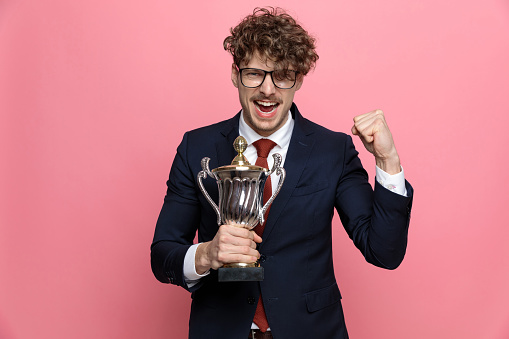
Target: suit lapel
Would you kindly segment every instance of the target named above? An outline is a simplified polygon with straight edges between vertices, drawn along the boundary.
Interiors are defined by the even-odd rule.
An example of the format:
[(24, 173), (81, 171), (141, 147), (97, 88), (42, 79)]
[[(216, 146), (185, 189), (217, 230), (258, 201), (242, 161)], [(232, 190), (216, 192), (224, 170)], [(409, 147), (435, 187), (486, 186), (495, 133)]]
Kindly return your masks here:
[(233, 143), (239, 134), (239, 125), (240, 111), (236, 116), (229, 120), (225, 126), (220, 132), (222, 136), (216, 144), (217, 166), (218, 167), (230, 165), (232, 161), (237, 154), (233, 147)]
[[(294, 128), (284, 166), (286, 173), (286, 178), (280, 192), (272, 204), (264, 231), (263, 238), (267, 239), (270, 235), (295, 188), (307, 164), (315, 142), (312, 136), (312, 132), (309, 127), (309, 122), (301, 116), (295, 104), (293, 104), (291, 110), (295, 120)], [(264, 241), (260, 247), (262, 248)]]

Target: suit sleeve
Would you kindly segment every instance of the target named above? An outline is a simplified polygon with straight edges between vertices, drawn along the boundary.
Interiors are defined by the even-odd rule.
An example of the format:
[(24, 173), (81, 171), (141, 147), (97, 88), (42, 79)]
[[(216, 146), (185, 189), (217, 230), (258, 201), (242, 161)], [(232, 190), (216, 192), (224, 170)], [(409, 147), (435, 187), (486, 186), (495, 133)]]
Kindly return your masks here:
[(375, 180), (375, 187), (374, 192), (368, 181), (367, 173), (363, 168), (350, 136), (348, 136), (345, 146), (345, 156), (343, 164), (343, 172), (336, 193), (336, 207), (343, 225), (349, 236), (368, 262), (379, 267), (390, 269), (398, 268), (403, 259), (407, 248), (408, 229), (413, 196), (413, 189), (409, 183), (405, 181), (408, 197), (401, 196), (386, 189)]
[(183, 264), (186, 252), (192, 244), (200, 221), (200, 205), (197, 195), (195, 181), (196, 179), (189, 166), (187, 156), (188, 134), (186, 133), (179, 147), (170, 171), (169, 179), (167, 183), (167, 191), (164, 201), (156, 226), (153, 242), (151, 246), (151, 267), (156, 278), (163, 283), (169, 283), (181, 286), (188, 290), (183, 273)]

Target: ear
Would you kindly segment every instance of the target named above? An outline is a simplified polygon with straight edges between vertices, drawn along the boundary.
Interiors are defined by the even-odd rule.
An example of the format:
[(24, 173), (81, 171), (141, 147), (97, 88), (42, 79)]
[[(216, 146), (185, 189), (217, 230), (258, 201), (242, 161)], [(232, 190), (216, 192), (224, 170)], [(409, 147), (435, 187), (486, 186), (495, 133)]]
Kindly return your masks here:
[(238, 87), (238, 82), (239, 78), (238, 77), (239, 73), (235, 64), (234, 63), (232, 64), (231, 79), (233, 84), (237, 89)]
[(304, 77), (304, 76), (299, 74), (295, 85), (295, 90), (298, 91), (301, 87), (303, 83)]

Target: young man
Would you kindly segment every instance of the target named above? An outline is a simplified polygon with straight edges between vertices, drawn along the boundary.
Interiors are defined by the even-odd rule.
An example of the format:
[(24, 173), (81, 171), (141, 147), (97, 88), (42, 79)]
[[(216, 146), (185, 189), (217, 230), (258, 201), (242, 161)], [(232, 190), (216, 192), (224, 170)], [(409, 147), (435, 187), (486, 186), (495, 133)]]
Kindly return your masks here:
[[(225, 39), (224, 46), (233, 56), (231, 80), (238, 91), (242, 111), (231, 119), (186, 133), (179, 147), (170, 172), (167, 194), (158, 220), (151, 250), (152, 268), (156, 278), (162, 282), (178, 285), (192, 292), (189, 338), (330, 338), (348, 338), (341, 305), (341, 296), (335, 279), (332, 258), (331, 224), (335, 208), (347, 233), (369, 263), (393, 270), (402, 262), (405, 253), (413, 190), (404, 178), (397, 152), (382, 111), (377, 110), (355, 117), (352, 133), (359, 136), (368, 150), (376, 157), (377, 173), (374, 192), (358, 158), (350, 136), (328, 130), (305, 119), (293, 103), (295, 92), (301, 88), (305, 76), (318, 59), (313, 38), (289, 15), (278, 9), (257, 9), (231, 31), (231, 35)], [(270, 169), (272, 153), (280, 153), (287, 176), (281, 191), (273, 203), (262, 233), (255, 228), (255, 232), (232, 225), (217, 226), (215, 213), (198, 188), (196, 176), (201, 169), (201, 159), (206, 156), (211, 158), (210, 168), (228, 165), (236, 154), (231, 144), (239, 134), (246, 138), (248, 146), (244, 154), (253, 165), (257, 160), (257, 140), (270, 138), (273, 147), (268, 156)], [(216, 270), (224, 264), (259, 260), (264, 268), (265, 278), (260, 282), (218, 282)], [(214, 180), (205, 180), (203, 185), (217, 202), (218, 188)], [(199, 243), (192, 245), (197, 231)], [(278, 178), (274, 177), (271, 186), (276, 187)]]

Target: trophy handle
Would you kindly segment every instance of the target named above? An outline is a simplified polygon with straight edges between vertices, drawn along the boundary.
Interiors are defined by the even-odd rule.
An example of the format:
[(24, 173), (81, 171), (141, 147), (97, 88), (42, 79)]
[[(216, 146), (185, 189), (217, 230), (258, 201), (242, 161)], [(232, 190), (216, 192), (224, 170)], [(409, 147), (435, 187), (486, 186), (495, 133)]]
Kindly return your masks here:
[(207, 173), (210, 177), (215, 178), (215, 177), (209, 168), (209, 164), (210, 158), (206, 157), (204, 157), (201, 161), (202, 171), (199, 172), (197, 176), (198, 184), (200, 189), (204, 195), (207, 200), (213, 208), (217, 215), (217, 221), (218, 225), (221, 225), (221, 220), (220, 211), (218, 207), (209, 195), (203, 185), (202, 180), (207, 178)]
[(276, 153), (272, 155), (274, 159), (274, 164), (271, 170), (267, 173), (267, 177), (268, 176), (275, 172), (280, 178), (279, 179), (278, 185), (276, 189), (270, 198), (265, 204), (262, 209), (259, 216), (259, 221), (262, 225), (265, 221), (265, 214), (268, 208), (279, 193), (280, 191), (286, 176), (286, 172), (284, 168), (280, 167), (282, 162), (282, 158), (280, 154)]

